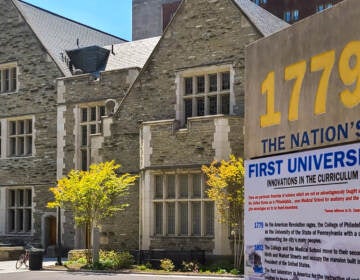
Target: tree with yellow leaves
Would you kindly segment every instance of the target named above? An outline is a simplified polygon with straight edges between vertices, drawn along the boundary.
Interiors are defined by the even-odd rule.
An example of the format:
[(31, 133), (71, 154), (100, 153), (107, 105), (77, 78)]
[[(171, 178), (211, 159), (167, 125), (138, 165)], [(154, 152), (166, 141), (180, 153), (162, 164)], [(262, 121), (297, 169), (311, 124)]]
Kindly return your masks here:
[[(116, 172), (121, 166), (113, 161), (91, 165), (88, 171), (71, 170), (67, 176), (59, 180), (57, 186), (49, 189), (54, 195), (54, 201), (47, 204), (48, 208), (54, 208), (59, 207), (72, 210), (76, 224), (79, 225), (85, 225), (88, 231), (88, 236), (91, 236), (93, 228), (97, 227), (104, 218), (113, 216), (116, 212), (124, 210), (129, 205), (120, 201), (120, 199), (128, 194), (128, 190), (135, 182), (138, 176), (133, 176), (129, 174), (125, 174), (118, 176)], [(87, 249), (89, 249), (89, 244), (86, 244)], [(90, 256), (87, 261), (90, 262)]]
[(242, 158), (237, 158), (233, 155), (230, 155), (230, 159), (228, 161), (222, 160), (221, 162), (213, 161), (210, 166), (202, 166), (202, 170), (206, 175), (208, 179), (206, 184), (210, 187), (207, 191), (208, 197), (215, 202), (217, 211), (218, 210), (220, 222), (227, 224), (231, 227), (234, 245), (234, 267), (239, 269), (243, 255), (243, 215), (244, 193), (244, 182), (245, 170)]

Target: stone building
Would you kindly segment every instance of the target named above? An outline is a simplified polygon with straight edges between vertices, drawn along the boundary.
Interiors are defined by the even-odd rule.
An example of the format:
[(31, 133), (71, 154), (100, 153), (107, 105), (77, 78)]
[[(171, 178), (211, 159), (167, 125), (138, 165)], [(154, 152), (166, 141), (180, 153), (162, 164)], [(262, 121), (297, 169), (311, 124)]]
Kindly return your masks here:
[[(33, 242), (46, 247), (54, 243), (55, 212), (46, 208), (46, 203), (53, 198), (47, 189), (71, 169), (87, 169), (90, 163), (115, 159), (124, 166), (121, 171), (140, 175), (140, 179), (127, 198), (131, 206), (110, 220), (104, 221), (100, 229), (102, 247), (111, 249), (186, 251), (194, 250), (203, 251), (210, 255), (227, 255), (231, 253), (228, 227), (217, 222), (214, 203), (207, 198), (205, 180), (200, 167), (215, 160), (226, 159), (232, 154), (243, 156), (244, 78), (245, 46), (263, 37), (275, 33), (289, 25), (248, 0), (183, 0), (162, 37), (128, 42), (35, 7), (18, 0), (0, 0), (3, 7), (0, 13), (0, 41), (5, 47), (0, 54), (2, 104), (0, 108), (1, 117), (0, 204), (0, 242)], [(71, 213), (62, 212), (62, 235), (65, 248), (82, 247), (86, 239), (83, 229), (75, 229)]]
[[(105, 161), (101, 153), (104, 138), (110, 135), (110, 127), (113, 121), (112, 117), (120, 102), (124, 97), (130, 86), (136, 78), (158, 41), (159, 37), (152, 38), (97, 48), (96, 53), (102, 51), (108, 54), (103, 70), (97, 78), (98, 70), (95, 65), (90, 73), (69, 77), (60, 78), (57, 82), (57, 95), (58, 155), (58, 178), (64, 176), (72, 169), (87, 170), (91, 163)], [(125, 212), (118, 215), (108, 223), (104, 222), (101, 227), (101, 244), (103, 248), (112, 248), (133, 249), (138, 240), (138, 212), (138, 196), (134, 192), (128, 198), (130, 206)], [(75, 235), (73, 230), (63, 230), (64, 247), (84, 248), (87, 237), (83, 229), (77, 228)], [(82, 58), (81, 62), (89, 66), (93, 61), (89, 48), (77, 49), (75, 56)], [(74, 223), (65, 222), (62, 227), (65, 228), (69, 227), (74, 228)], [(118, 162), (123, 163), (122, 159), (113, 154), (110, 159), (116, 158)], [(130, 242), (125, 241), (123, 237), (130, 237)]]
[[(217, 222), (214, 203), (207, 198), (205, 178), (201, 172), (201, 165), (209, 164), (214, 160), (228, 159), (230, 154), (243, 156), (244, 76), (245, 46), (261, 38), (288, 26), (289, 25), (248, 0), (184, 0), (137, 78), (119, 104), (109, 130), (110, 135), (104, 137), (100, 152), (103, 160), (115, 159), (123, 165), (123, 172), (140, 173), (139, 184), (133, 190), (133, 204), (138, 202), (139, 216), (125, 216), (113, 223), (119, 227), (123, 224), (137, 223), (139, 231), (136, 237), (135, 227), (131, 238), (123, 235), (123, 240), (135, 249), (147, 250), (152, 249), (164, 251), (203, 251), (210, 255), (231, 255), (229, 237), (230, 233), (228, 227)], [(105, 231), (104, 236), (109, 237), (109, 233)]]
[[(24, 243), (29, 242), (46, 247), (55, 243), (55, 212), (47, 208), (46, 204), (52, 197), (48, 189), (56, 184), (57, 174), (57, 130), (56, 126), (57, 114), (57, 93), (55, 80), (60, 77), (69, 77), (73, 75), (71, 63), (66, 51), (88, 46), (97, 45), (101, 46), (122, 43), (124, 40), (86, 26), (17, 0), (0, 0), (0, 43), (1, 47), (0, 56), (0, 172), (0, 243)], [(68, 229), (70, 233), (74, 230)]]

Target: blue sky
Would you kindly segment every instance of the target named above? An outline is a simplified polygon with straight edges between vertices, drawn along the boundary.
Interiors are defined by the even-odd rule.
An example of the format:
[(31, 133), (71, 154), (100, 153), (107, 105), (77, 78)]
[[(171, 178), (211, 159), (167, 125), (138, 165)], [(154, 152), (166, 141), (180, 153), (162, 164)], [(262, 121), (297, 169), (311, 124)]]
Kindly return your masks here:
[(65, 17), (104, 31), (127, 40), (131, 40), (132, 18), (132, 0), (24, 0), (24, 1), (47, 10)]

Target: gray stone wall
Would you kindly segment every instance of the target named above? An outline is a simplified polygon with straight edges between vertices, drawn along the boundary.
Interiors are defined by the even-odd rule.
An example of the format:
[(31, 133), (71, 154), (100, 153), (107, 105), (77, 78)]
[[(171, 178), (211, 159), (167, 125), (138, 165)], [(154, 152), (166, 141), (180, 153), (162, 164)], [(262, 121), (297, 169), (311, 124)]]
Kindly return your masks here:
[[(139, 132), (143, 122), (162, 120), (176, 119), (176, 85), (175, 81), (177, 73), (184, 69), (214, 65), (232, 65), (235, 73), (234, 81), (235, 103), (233, 108), (234, 116), (228, 119), (231, 130), (225, 137), (229, 138), (232, 152), (242, 156), (244, 101), (244, 47), (262, 36), (258, 32), (236, 6), (230, 0), (220, 1), (194, 0), (186, 0), (183, 4), (155, 50), (119, 108), (111, 128), (112, 136), (105, 139), (102, 152), (105, 159), (118, 159), (123, 165), (125, 172), (139, 172)], [(184, 131), (173, 130), (176, 123), (165, 122), (151, 127), (152, 134), (151, 145), (153, 152), (151, 156), (151, 165), (147, 168), (155, 168), (166, 166), (174, 169), (183, 166), (196, 165), (198, 169), (203, 164), (208, 164), (215, 158), (215, 153), (212, 143), (214, 139), (214, 119), (207, 117), (191, 121), (191, 129)], [(213, 241), (205, 238), (190, 238), (188, 242), (183, 243), (182, 239), (174, 238), (167, 239), (166, 237), (152, 240), (151, 248), (177, 248), (180, 243), (188, 249), (194, 248), (201, 243), (201, 248), (211, 251), (213, 247)], [(138, 202), (134, 201), (133, 206)]]
[(0, 43), (1, 47), (0, 56), (0, 63), (17, 62), (18, 70), (18, 91), (14, 93), (1, 93), (0, 119), (33, 115), (34, 121), (35, 154), (31, 157), (5, 158), (0, 159), (0, 188), (13, 187), (26, 187), (33, 186), (33, 234), (27, 237), (7, 236), (1, 236), (0, 241), (28, 240), (34, 243), (41, 243), (41, 219), (42, 213), (52, 211), (46, 208), (46, 202), (52, 198), (48, 189), (56, 184), (56, 125), (56, 92), (54, 80), (62, 75), (54, 61), (50, 58), (43, 47), (19, 13), (10, 0), (0, 0)]
[[(63, 123), (64, 134), (63, 161), (61, 165), (61, 174), (65, 175), (72, 169), (76, 168), (74, 159), (76, 146), (76, 123), (74, 110), (79, 105), (94, 102), (99, 102), (104, 103), (106, 100), (111, 99), (120, 102), (131, 84), (139, 72), (139, 68), (131, 68), (129, 69), (101, 72), (99, 79), (95, 79), (91, 74), (87, 74), (66, 78), (62, 78), (57, 80), (58, 96), (58, 106), (66, 106), (61, 123)], [(138, 187), (135, 186), (130, 189), (129, 195), (122, 201), (131, 205), (127, 209), (106, 222), (101, 225), (101, 244), (102, 248), (115, 249), (131, 249), (136, 248), (138, 241)], [(74, 246), (74, 225), (69, 212), (68, 217), (67, 228), (72, 229), (70, 232), (64, 231), (64, 239)], [(115, 159), (117, 163), (122, 163), (122, 159), (114, 154), (104, 160), (110, 160)], [(93, 137), (98, 137), (97, 141), (104, 137), (100, 135), (94, 135)], [(113, 147), (103, 147), (111, 151)], [(80, 132), (78, 131), (78, 137)]]
[(92, 102), (104, 102), (108, 99), (114, 99), (119, 102), (124, 96), (131, 83), (140, 70), (136, 68), (131, 68), (131, 69), (102, 72), (99, 79), (95, 79), (91, 74), (87, 74), (66, 78), (59, 79), (57, 83), (58, 91), (58, 105), (65, 105), (66, 109), (64, 113), (64, 119), (65, 125), (64, 129), (65, 133), (64, 161), (64, 168), (62, 172), (63, 175), (67, 174), (70, 170), (75, 168), (74, 160), (75, 152), (75, 136), (74, 132), (75, 124), (75, 119), (74, 110), (78, 104), (86, 104)]
[(118, 250), (137, 250), (139, 243), (139, 190), (138, 183), (131, 187), (129, 191), (129, 195), (121, 201), (130, 205), (123, 211), (116, 214), (111, 218), (110, 218), (101, 225), (101, 240), (100, 244), (101, 248), (111, 250), (117, 249)]
[[(138, 152), (138, 135), (141, 122), (157, 120), (175, 119), (176, 93), (175, 77), (179, 70), (194, 67), (230, 63), (234, 66), (235, 76), (234, 86), (235, 98), (234, 115), (243, 116), (244, 112), (244, 47), (262, 36), (257, 31), (230, 0), (223, 1), (189, 0), (184, 2), (173, 22), (162, 39), (126, 98), (121, 104), (116, 116), (116, 120), (112, 127), (112, 138), (106, 139), (104, 146), (104, 156), (110, 158), (115, 154), (121, 159), (126, 171), (136, 171), (139, 165)], [(242, 130), (230, 133), (233, 140), (235, 132), (241, 138)]]
[[(150, 249), (159, 249), (176, 251), (180, 250), (189, 251), (196, 249), (197, 250), (203, 250), (211, 253), (214, 248), (214, 243), (212, 237), (201, 237), (203, 238), (195, 237), (154, 237), (152, 240)], [(196, 246), (193, 245), (196, 244)]]
[(201, 117), (191, 118), (188, 122), (189, 129), (177, 129), (176, 121), (172, 122), (156, 123), (149, 124), (151, 128), (151, 142), (150, 144), (152, 151), (150, 158), (151, 165), (151, 169), (164, 168), (168, 168), (174, 166), (200, 166), (204, 164), (208, 164), (214, 160), (215, 151), (214, 144), (215, 125), (214, 120), (221, 118), (228, 119), (231, 133), (230, 135), (223, 135), (224, 139), (228, 139), (231, 144), (231, 152), (236, 155), (242, 156), (243, 152), (242, 147), (242, 128), (243, 122), (240, 117), (218, 116)]

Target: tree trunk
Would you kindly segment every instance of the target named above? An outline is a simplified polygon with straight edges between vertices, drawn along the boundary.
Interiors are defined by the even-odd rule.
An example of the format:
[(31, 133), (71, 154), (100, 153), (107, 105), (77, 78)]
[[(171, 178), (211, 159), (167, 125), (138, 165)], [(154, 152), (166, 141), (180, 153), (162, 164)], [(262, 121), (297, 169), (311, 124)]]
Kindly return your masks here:
[(93, 227), (92, 230), (92, 249), (93, 263), (95, 263), (99, 262), (99, 239), (100, 235), (99, 228), (97, 227)]
[(92, 234), (91, 230), (92, 226), (91, 223), (86, 223), (85, 225), (86, 241), (85, 239), (86, 249), (86, 254), (87, 264), (91, 264), (92, 262), (92, 257), (91, 242), (91, 238)]

